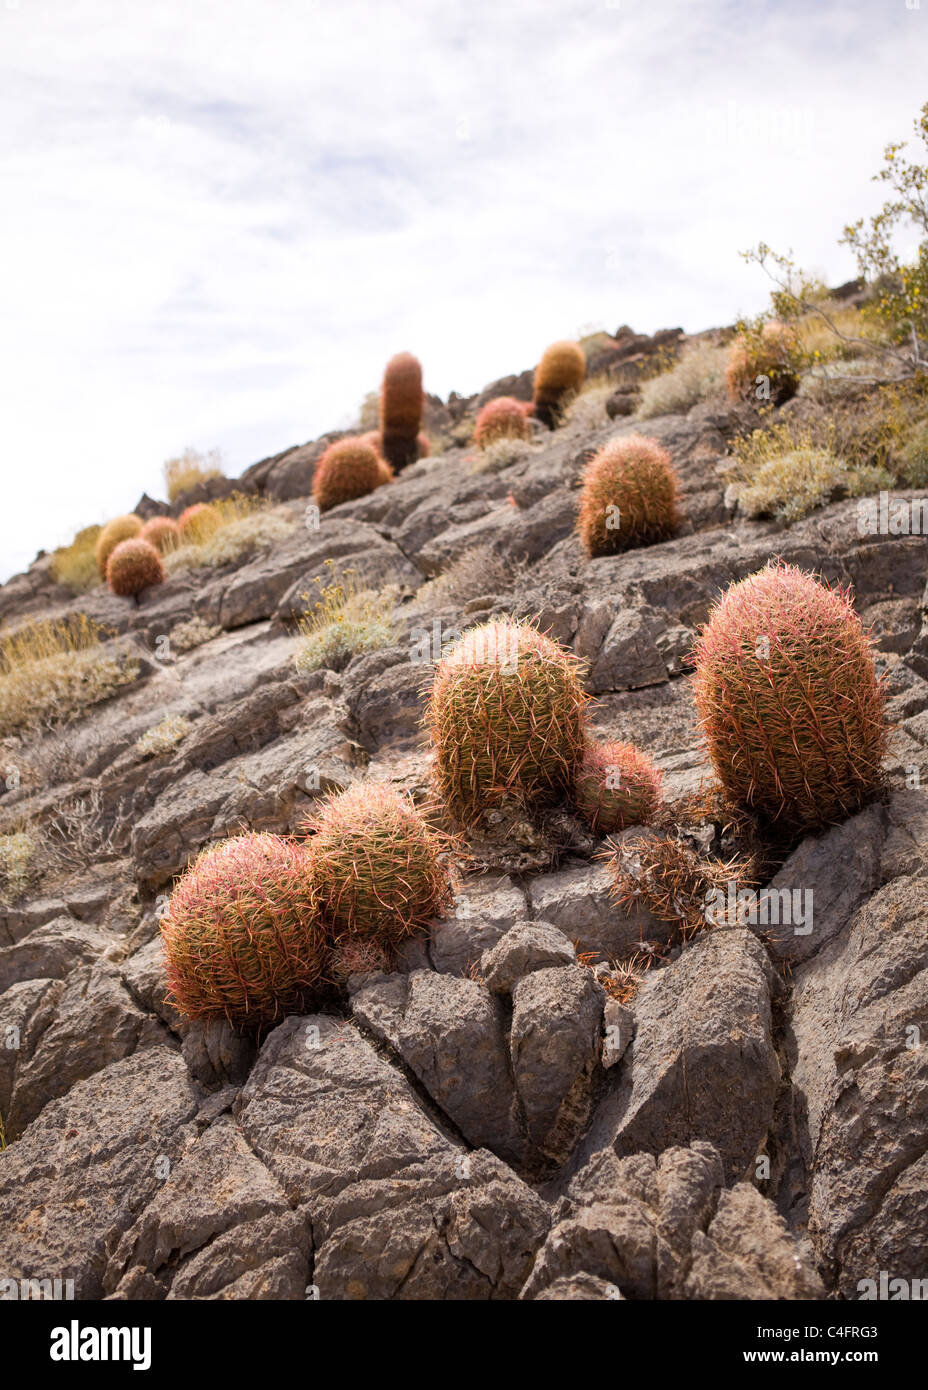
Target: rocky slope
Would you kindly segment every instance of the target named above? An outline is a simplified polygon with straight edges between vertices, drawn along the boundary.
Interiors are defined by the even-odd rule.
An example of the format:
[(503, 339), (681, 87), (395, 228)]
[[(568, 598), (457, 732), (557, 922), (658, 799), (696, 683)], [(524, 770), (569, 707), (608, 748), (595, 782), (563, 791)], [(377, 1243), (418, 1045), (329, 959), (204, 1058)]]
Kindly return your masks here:
[[(138, 661), (139, 678), (61, 732), (7, 741), (2, 753), (22, 774), (0, 800), (4, 812), (41, 827), (70, 805), (76, 855), (0, 911), (0, 1099), (8, 1145), (0, 1157), (0, 1278), (73, 1279), (76, 1297), (353, 1299), (856, 1298), (861, 1279), (919, 1277), (928, 1237), (928, 1050), (918, 1042), (928, 1023), (928, 813), (917, 781), (928, 736), (927, 538), (919, 535), (858, 535), (856, 501), (837, 501), (791, 527), (742, 520), (727, 506), (722, 464), (732, 436), (752, 421), (718, 397), (642, 426), (668, 447), (682, 479), (686, 526), (675, 540), (611, 558), (586, 560), (573, 533), (578, 478), (591, 448), (642, 425), (625, 417), (619, 388), (609, 414), (582, 413), (498, 472), (474, 472), (466, 445), (420, 462), (387, 487), (304, 525), (318, 441), (255, 465), (241, 482), (291, 508), (288, 539), (226, 568), (177, 576), (135, 605), (97, 589), (77, 600), (53, 581), (47, 556), (0, 589), (2, 625), (78, 610), (107, 625)], [(179, 1019), (165, 1003), (157, 915), (173, 879), (203, 844), (244, 827), (293, 831), (317, 795), (367, 774), (426, 795), (429, 763), (420, 724), (425, 667), (409, 655), (423, 633), (447, 635), (495, 612), (530, 616), (587, 661), (596, 730), (647, 748), (663, 770), (667, 797), (680, 799), (709, 779), (682, 659), (718, 590), (777, 555), (852, 586), (864, 622), (873, 623), (896, 725), (884, 799), (771, 865), (774, 885), (814, 891), (814, 930), (775, 938), (742, 927), (702, 934), (651, 971), (627, 1008), (606, 995), (590, 960), (622, 957), (664, 930), (642, 910), (627, 917), (611, 903), (598, 843), (567, 816), (471, 847), (451, 915), (407, 948), (395, 973), (352, 977), (342, 1000), (284, 1022), (260, 1041)], [(329, 558), (376, 586), (397, 585), (398, 641), (333, 670), (297, 674), (292, 621)], [(168, 714), (185, 717), (192, 729), (174, 748), (145, 758), (135, 741)], [(170, 634), (195, 615), (217, 633), (188, 652), (171, 647)], [(723, 827), (706, 820), (686, 827), (699, 848), (723, 848)], [(621, 389), (624, 361), (661, 344), (635, 338), (607, 364)], [(458, 421), (476, 402), (431, 403), (434, 424)], [(527, 393), (526, 373), (485, 391)], [(457, 583), (421, 588), (453, 567)]]

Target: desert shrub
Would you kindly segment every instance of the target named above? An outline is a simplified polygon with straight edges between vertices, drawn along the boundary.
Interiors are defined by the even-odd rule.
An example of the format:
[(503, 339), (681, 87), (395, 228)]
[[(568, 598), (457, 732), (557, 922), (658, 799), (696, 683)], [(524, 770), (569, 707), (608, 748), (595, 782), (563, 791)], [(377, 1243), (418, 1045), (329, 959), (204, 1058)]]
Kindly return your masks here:
[(509, 587), (518, 568), (511, 560), (501, 555), (490, 546), (484, 545), (465, 550), (446, 570), (421, 586), (417, 593), (417, 601), (421, 604), (435, 605), (464, 603), (483, 595), (494, 595)]
[(398, 593), (393, 587), (377, 591), (363, 587), (350, 568), (338, 576), (333, 560), (326, 560), (327, 575), (314, 579), (317, 595), (302, 595), (308, 607), (296, 626), (302, 640), (295, 656), (296, 669), (302, 673), (324, 668), (341, 671), (355, 655), (390, 645), (396, 639), (397, 627), (392, 616)]
[(794, 329), (789, 325), (773, 319), (758, 323), (743, 322), (729, 349), (725, 378), (730, 396), (734, 399), (748, 399), (781, 404), (795, 395), (799, 385), (799, 348)]
[(533, 381), (533, 407), (535, 417), (552, 429), (559, 423), (563, 411), (569, 402), (579, 391), (584, 381), (586, 370), (586, 359), (582, 349), (576, 342), (566, 341), (555, 342), (546, 349), (535, 371)]
[(714, 926), (736, 924), (719, 921), (718, 913), (707, 914), (707, 906), (727, 895), (730, 882), (746, 888), (757, 882), (752, 861), (738, 857), (726, 862), (710, 855), (700, 854), (680, 838), (648, 835), (610, 850), (606, 857), (612, 876), (611, 894), (616, 904), (629, 912), (644, 908), (659, 920), (673, 925), (673, 943), (688, 940), (698, 932)]
[(578, 531), (587, 553), (592, 557), (617, 553), (631, 546), (653, 543), (671, 537), (679, 527), (679, 483), (668, 454), (656, 440), (637, 434), (613, 438), (597, 452), (586, 468), (578, 513)]
[(849, 467), (828, 444), (816, 444), (811, 431), (795, 429), (787, 422), (766, 430), (757, 430), (737, 442), (729, 478), (739, 484), (739, 505), (746, 515), (753, 517), (770, 517), (788, 523), (798, 520), (837, 498), (860, 495), (890, 486), (893, 478), (884, 468), (873, 466)]
[(213, 449), (204, 454), (188, 447), (177, 457), (167, 460), (163, 466), (164, 480), (168, 498), (172, 503), (185, 492), (210, 479), (224, 476), (220, 451)]
[(528, 457), (532, 451), (532, 445), (528, 440), (514, 437), (502, 437), (482, 448), (473, 458), (470, 468), (472, 474), (495, 474)]
[(100, 577), (96, 555), (97, 544), (101, 529), (98, 524), (80, 530), (68, 546), (58, 548), (53, 554), (51, 568), (55, 580), (76, 592), (84, 592), (98, 584)]
[(194, 616), (174, 626), (170, 634), (170, 644), (173, 650), (183, 653), (205, 643), (222, 634), (223, 630), (221, 626), (209, 624), (199, 614)]
[(10, 903), (24, 895), (35, 877), (38, 845), (35, 835), (26, 829), (11, 833), (0, 834), (0, 902)]
[(713, 392), (724, 386), (727, 352), (725, 348), (704, 341), (689, 344), (684, 348), (676, 362), (666, 371), (644, 381), (641, 388), (641, 397), (636, 413), (639, 418), (651, 418), (659, 415), (688, 412), (691, 408)]
[(828, 588), (810, 574), (787, 564), (775, 563), (729, 587), (715, 605), (695, 644), (694, 696), (713, 767), (731, 803), (794, 835), (834, 823), (859, 810), (878, 790), (887, 743), (884, 690), (875, 670), (872, 643), (844, 590)]
[(114, 652), (101, 644), (102, 629), (82, 613), (64, 619), (33, 622), (0, 639), (0, 736), (52, 726), (77, 717), (94, 704), (107, 698), (138, 676), (138, 665), (122, 652)]
[(192, 728), (191, 722), (182, 716), (168, 715), (139, 738), (136, 742), (135, 747), (140, 756), (144, 758), (156, 756), (169, 751), (185, 738)]
[(913, 426), (910, 436), (902, 447), (900, 453), (898, 472), (899, 481), (908, 487), (917, 488), (928, 487), (928, 418)]
[(221, 524), (219, 512), (216, 503), (194, 503), (183, 510), (177, 519), (179, 537), (181, 545), (202, 544)]
[(234, 495), (211, 504), (208, 509), (209, 519), (204, 525), (189, 527), (181, 545), (165, 555), (165, 566), (170, 573), (183, 570), (209, 567), (218, 568), (240, 562), (243, 558), (261, 553), (289, 538), (297, 527), (297, 521), (282, 508), (275, 508), (264, 499), (240, 494)]

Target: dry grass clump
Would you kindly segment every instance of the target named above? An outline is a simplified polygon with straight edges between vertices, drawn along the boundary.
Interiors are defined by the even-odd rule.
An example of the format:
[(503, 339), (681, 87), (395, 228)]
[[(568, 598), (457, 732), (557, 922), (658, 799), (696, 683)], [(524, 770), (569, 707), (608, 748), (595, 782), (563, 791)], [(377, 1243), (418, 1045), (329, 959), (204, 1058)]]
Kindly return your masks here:
[(445, 571), (421, 586), (416, 595), (417, 602), (434, 607), (446, 603), (454, 604), (463, 603), (484, 595), (496, 595), (510, 587), (519, 567), (487, 544), (463, 552)]
[(308, 607), (296, 626), (302, 640), (295, 657), (296, 668), (301, 674), (321, 669), (342, 670), (355, 655), (388, 646), (396, 639), (398, 629), (392, 615), (398, 594), (394, 585), (376, 592), (357, 583), (353, 570), (345, 570), (341, 576), (336, 575), (334, 560), (326, 560), (327, 580), (320, 576), (314, 581), (319, 595), (313, 603), (311, 594), (303, 595)]
[(215, 449), (202, 453), (188, 446), (180, 456), (166, 460), (163, 466), (164, 479), (168, 497), (172, 503), (183, 493), (212, 478), (224, 476), (220, 451)]
[(44, 829), (43, 850), (47, 864), (66, 872), (85, 871), (88, 865), (119, 856), (127, 845), (130, 828), (125, 819), (116, 818), (106, 812), (101, 791), (96, 788), (85, 796), (72, 798), (62, 804)]
[(114, 653), (101, 644), (102, 628), (80, 612), (63, 619), (29, 623), (0, 641), (0, 736), (46, 728), (73, 719), (138, 676), (138, 665), (124, 653)]
[(835, 499), (861, 495), (890, 486), (893, 480), (886, 470), (874, 465), (850, 466), (826, 443), (819, 443), (809, 430), (795, 429), (787, 422), (766, 430), (757, 430), (737, 443), (734, 465), (727, 476), (740, 485), (739, 504), (744, 513), (752, 518), (769, 517), (788, 523), (796, 521)]
[(758, 880), (751, 860), (736, 858), (726, 862), (714, 857), (700, 854), (679, 838), (649, 838), (615, 848), (606, 856), (613, 878), (611, 893), (615, 903), (629, 911), (644, 905), (658, 920), (674, 924), (674, 938), (685, 942), (698, 932), (719, 923), (717, 910), (713, 921), (708, 919), (706, 910), (717, 894), (727, 895), (728, 883), (735, 882), (742, 888), (753, 886)]
[(170, 645), (175, 652), (183, 653), (207, 642), (220, 635), (223, 631), (221, 626), (209, 624), (199, 615), (195, 615), (191, 618), (183, 621), (175, 626), (170, 632)]
[(296, 528), (297, 521), (282, 509), (274, 508), (262, 499), (241, 494), (233, 495), (209, 505), (214, 519), (209, 527), (195, 530), (192, 537), (164, 556), (165, 568), (171, 573), (190, 568), (219, 567), (236, 563), (244, 557), (264, 551), (286, 540)]
[(0, 834), (0, 902), (5, 903), (13, 902), (24, 894), (35, 876), (35, 859), (38, 846), (34, 835), (27, 830), (21, 830), (13, 833)]
[(591, 430), (609, 424), (609, 419), (606, 413), (606, 402), (616, 389), (616, 382), (606, 375), (600, 374), (586, 380), (577, 394), (570, 399), (562, 411), (561, 423), (577, 425), (585, 430)]
[(96, 555), (96, 548), (101, 529), (100, 525), (93, 525), (80, 530), (68, 546), (58, 548), (53, 554), (51, 565), (52, 573), (56, 581), (67, 586), (75, 592), (85, 592), (96, 585), (100, 578)]
[(134, 746), (141, 757), (152, 757), (170, 751), (187, 736), (193, 726), (184, 716), (168, 715), (139, 738)]
[(724, 386), (727, 357), (727, 349), (708, 342), (696, 342), (686, 346), (677, 361), (670, 369), (643, 382), (641, 389), (641, 398), (636, 414), (639, 418), (649, 418), (664, 414), (685, 413), (706, 397)]
[(510, 436), (497, 439), (478, 452), (471, 463), (470, 470), (471, 474), (495, 474), (527, 457), (532, 451), (532, 444), (525, 439)]

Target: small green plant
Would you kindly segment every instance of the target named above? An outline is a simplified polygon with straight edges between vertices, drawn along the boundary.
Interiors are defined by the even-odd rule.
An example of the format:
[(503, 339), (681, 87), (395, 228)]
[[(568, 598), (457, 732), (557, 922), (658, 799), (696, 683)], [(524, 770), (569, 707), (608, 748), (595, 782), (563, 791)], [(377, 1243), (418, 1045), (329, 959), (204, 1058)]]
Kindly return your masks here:
[(435, 752), (435, 779), (451, 818), (465, 826), (479, 821), (487, 809), (511, 800), (529, 807), (554, 803), (569, 796), (584, 744), (586, 694), (579, 683), (577, 658), (529, 623), (507, 617), (474, 627), (439, 661), (432, 678), (425, 718)]
[(175, 885), (161, 927), (170, 1002), (189, 1019), (225, 1018), (236, 1028), (253, 1028), (271, 1024), (302, 1007), (308, 991), (321, 979), (325, 960), (325, 937), (312, 880), (309, 856), (302, 846), (276, 835), (252, 833), (230, 839), (204, 850)]
[(685, 413), (702, 400), (725, 385), (726, 348), (705, 341), (687, 344), (676, 362), (665, 371), (642, 382), (640, 400), (636, 413), (638, 417), (644, 419), (666, 414)]
[(397, 596), (395, 588), (373, 591), (360, 585), (351, 568), (338, 575), (333, 559), (325, 562), (326, 574), (313, 580), (319, 595), (303, 594), (308, 609), (296, 624), (302, 641), (295, 657), (296, 669), (302, 673), (324, 668), (339, 671), (356, 655), (388, 646), (396, 639), (398, 629), (392, 615)]
[(535, 370), (533, 381), (533, 414), (550, 429), (554, 429), (560, 421), (562, 413), (570, 401), (580, 390), (586, 374), (586, 356), (578, 343), (566, 340), (549, 345)]
[(320, 913), (336, 946), (362, 938), (388, 948), (423, 928), (439, 915), (450, 898), (450, 882), (446, 859), (447, 843), (440, 833), (430, 828), (410, 799), (386, 783), (360, 781), (330, 798), (304, 825), (312, 867), (312, 882)]
[(111, 553), (107, 565), (107, 581), (112, 592), (118, 596), (135, 598), (146, 589), (164, 582), (165, 572), (159, 552), (148, 542), (138, 537), (120, 542)]
[(421, 365), (416, 357), (403, 351), (389, 361), (385, 369), (380, 399), (380, 426), (382, 455), (396, 473), (420, 458), (420, 436), (424, 403)]
[(615, 438), (602, 447), (588, 464), (585, 473), (578, 514), (578, 532), (588, 555), (593, 557), (617, 553), (632, 546), (654, 543), (674, 535), (679, 527), (679, 483), (668, 454), (655, 439), (633, 434)]
[(121, 686), (136, 679), (139, 665), (122, 652), (114, 651), (100, 644), (105, 631), (81, 612), (62, 619), (29, 623), (0, 640), (0, 737), (21, 732), (32, 732), (74, 719), (92, 705), (113, 695)]
[(136, 751), (144, 758), (160, 755), (171, 750), (186, 737), (193, 725), (184, 716), (168, 715), (139, 738), (136, 742)]
[(220, 451), (213, 449), (204, 454), (188, 446), (180, 456), (167, 460), (163, 466), (164, 480), (169, 501), (173, 503), (184, 493), (213, 478), (224, 476)]
[(729, 587), (712, 610), (695, 646), (693, 688), (696, 705), (716, 775), (731, 803), (794, 837), (838, 821), (864, 806), (878, 791), (887, 743), (884, 687), (875, 670), (872, 643), (844, 590), (828, 588), (809, 573), (779, 561)]
[(644, 825), (652, 822), (660, 804), (661, 774), (649, 757), (631, 744), (618, 742), (596, 743), (588, 739), (575, 775), (574, 802), (578, 811), (597, 833), (606, 834), (621, 831), (631, 825)]

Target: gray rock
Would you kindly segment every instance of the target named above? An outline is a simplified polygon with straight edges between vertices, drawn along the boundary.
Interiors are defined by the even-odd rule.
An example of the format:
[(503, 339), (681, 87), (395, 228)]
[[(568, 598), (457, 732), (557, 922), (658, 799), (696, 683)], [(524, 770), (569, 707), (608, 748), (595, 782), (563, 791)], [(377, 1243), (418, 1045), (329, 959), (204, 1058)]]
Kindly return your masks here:
[(533, 1143), (546, 1159), (559, 1164), (567, 1160), (588, 1121), (592, 1104), (593, 1080), (601, 1048), (604, 994), (591, 971), (577, 965), (540, 969), (521, 978), (514, 988), (510, 1044), (513, 1075)]
[(524, 919), (526, 914), (525, 896), (510, 877), (489, 875), (465, 884), (456, 896), (451, 912), (433, 928), (429, 950), (431, 962), (437, 971), (459, 975), (478, 965), (485, 951), (490, 950), (516, 922)]
[(576, 962), (576, 952), (563, 933), (549, 923), (526, 921), (515, 923), (496, 944), (482, 956), (480, 964), (481, 973), (488, 988), (496, 994), (511, 994), (515, 985), (523, 976), (548, 967), (570, 965)]
[(41, 926), (15, 944), (0, 948), (0, 994), (15, 983), (31, 979), (63, 978), (79, 965), (93, 963), (116, 946), (115, 938), (92, 925), (80, 923), (67, 916), (60, 916)]
[(574, 1275), (559, 1278), (535, 1295), (535, 1301), (577, 1301), (622, 1300), (623, 1296), (616, 1286), (586, 1272), (580, 1272)]
[(481, 982), (418, 969), (408, 975), (379, 976), (351, 996), (352, 1015), (378, 1040), (388, 1043), (415, 1074), (437, 1105), (451, 1120), (470, 1145), (488, 1147), (508, 1161), (521, 1161), (525, 1148), (509, 1064), (503, 1006)]
[(616, 905), (611, 896), (612, 874), (606, 863), (596, 863), (538, 876), (529, 885), (532, 914), (535, 918), (553, 924), (572, 942), (579, 953), (593, 952), (609, 958), (619, 958), (631, 954), (643, 940), (665, 940), (669, 930), (666, 923), (660, 923), (646, 909), (636, 909), (630, 914)]
[(762, 947), (749, 931), (739, 929), (713, 931), (696, 938), (670, 966), (646, 974), (634, 1002), (636, 1032), (613, 1091), (602, 1102), (583, 1147), (584, 1155), (610, 1145), (621, 1155), (643, 1150), (658, 1153), (673, 1145), (700, 1139), (711, 1142), (721, 1154), (727, 1181), (742, 1177), (753, 1163), (770, 1127), (781, 1073), (772, 1036), (770, 995), (773, 973)]
[(603, 1017), (603, 1041), (601, 1059), (603, 1069), (608, 1069), (618, 1064), (622, 1059), (634, 1035), (635, 1025), (633, 1010), (612, 998), (606, 998)]
[(108, 1253), (155, 1194), (193, 1136), (191, 1125), (199, 1101), (179, 1052), (163, 1046), (142, 1050), (77, 1083), (66, 1096), (49, 1103), (20, 1139), (6, 1150), (0, 1168), (0, 1227), (4, 1232), (4, 1274), (12, 1278), (73, 1279), (76, 1299), (100, 1299)]
[(588, 685), (593, 694), (608, 691), (633, 689), (665, 682), (668, 678), (666, 663), (655, 641), (661, 629), (651, 616), (626, 608), (617, 614), (604, 638), (599, 652), (592, 665)]
[(824, 1291), (805, 1245), (792, 1237), (773, 1204), (749, 1183), (743, 1182), (720, 1193), (717, 1208), (706, 1231), (694, 1230), (692, 1241), (692, 1264), (683, 1286), (684, 1297), (699, 1300), (736, 1300), (821, 1299)]
[(497, 1158), (483, 1150), (470, 1153), (449, 1137), (421, 1107), (405, 1078), (349, 1026), (327, 1016), (288, 1019), (267, 1038), (238, 1105), (241, 1128), (252, 1150), (277, 1178), (292, 1206), (309, 1216), (315, 1245), (314, 1278), (322, 1299), (512, 1299), (524, 1282), (548, 1225), (548, 1206)]

